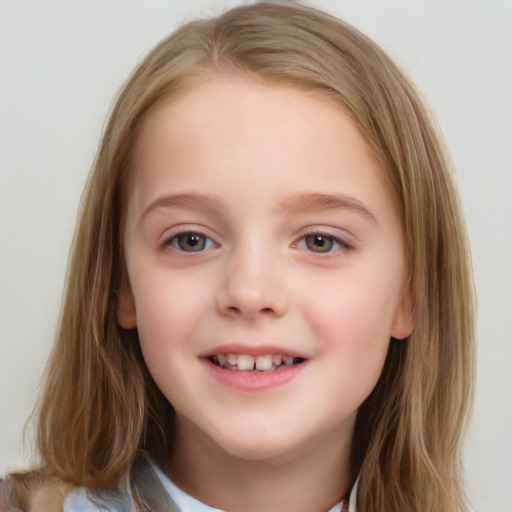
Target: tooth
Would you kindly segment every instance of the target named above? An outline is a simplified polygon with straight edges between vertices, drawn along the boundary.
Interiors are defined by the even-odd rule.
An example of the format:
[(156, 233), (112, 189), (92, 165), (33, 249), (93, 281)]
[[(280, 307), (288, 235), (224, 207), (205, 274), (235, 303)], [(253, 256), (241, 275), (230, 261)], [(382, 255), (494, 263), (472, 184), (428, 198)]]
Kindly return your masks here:
[(293, 357), (287, 355), (283, 355), (282, 358), (283, 364), (285, 364), (287, 366), (291, 366), (293, 363)]
[(245, 354), (242, 354), (237, 356), (237, 362), (238, 370), (247, 371), (253, 370), (254, 368), (255, 360), (253, 356)]
[(219, 364), (219, 366), (224, 367), (225, 367), (226, 361), (226, 355), (224, 354), (218, 354), (216, 357), (217, 360)]
[(226, 356), (227, 363), (231, 366), (236, 366), (237, 364), (237, 355), (233, 353), (227, 353)]
[(282, 363), (282, 355), (280, 354), (274, 354), (272, 357), (272, 361), (274, 366), (279, 367)]
[(272, 369), (273, 357), (272, 355), (263, 355), (257, 357), (255, 363), (256, 361), (256, 370), (265, 371), (271, 370)]

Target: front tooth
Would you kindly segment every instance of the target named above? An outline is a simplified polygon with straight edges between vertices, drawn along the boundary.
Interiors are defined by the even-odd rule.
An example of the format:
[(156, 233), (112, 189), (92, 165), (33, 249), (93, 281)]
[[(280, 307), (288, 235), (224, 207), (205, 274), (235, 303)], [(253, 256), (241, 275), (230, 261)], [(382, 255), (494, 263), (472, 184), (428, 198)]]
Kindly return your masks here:
[(237, 362), (238, 370), (246, 371), (250, 371), (254, 369), (255, 359), (252, 355), (242, 354), (237, 356)]
[(231, 366), (236, 366), (237, 364), (237, 355), (233, 353), (229, 353), (227, 354), (226, 355), (226, 359), (227, 363)]
[(282, 363), (282, 355), (280, 354), (274, 354), (272, 357), (272, 361), (274, 366), (279, 367)]
[(282, 358), (283, 364), (287, 366), (291, 366), (293, 363), (293, 357), (285, 355), (283, 355)]
[(271, 370), (272, 368), (273, 360), (273, 356), (271, 355), (263, 355), (257, 357), (255, 363), (256, 361), (256, 370), (265, 371)]

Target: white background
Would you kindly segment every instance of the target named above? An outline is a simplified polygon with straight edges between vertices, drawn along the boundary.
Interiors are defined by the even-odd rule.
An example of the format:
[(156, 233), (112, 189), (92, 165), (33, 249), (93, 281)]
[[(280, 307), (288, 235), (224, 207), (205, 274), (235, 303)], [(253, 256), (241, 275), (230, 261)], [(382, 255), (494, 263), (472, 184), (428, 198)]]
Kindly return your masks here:
[[(209, 15), (235, 3), (221, 0), (171, 1), (85, 0), (0, 0), (0, 472), (27, 464), (29, 454), (22, 449), (22, 430), (34, 399), (38, 381), (50, 349), (57, 321), (67, 256), (80, 194), (98, 144), (104, 120), (114, 95), (133, 67), (153, 45), (184, 21), (198, 15)], [(310, 2), (349, 21), (376, 40), (413, 78), (437, 113), (456, 165), (471, 239), (479, 306), (479, 369), (476, 408), (465, 451), (469, 495), (476, 512), (511, 512), (512, 454), (512, 263), (512, 13), (512, 0), (455, 1), (381, 0), (319, 0)]]

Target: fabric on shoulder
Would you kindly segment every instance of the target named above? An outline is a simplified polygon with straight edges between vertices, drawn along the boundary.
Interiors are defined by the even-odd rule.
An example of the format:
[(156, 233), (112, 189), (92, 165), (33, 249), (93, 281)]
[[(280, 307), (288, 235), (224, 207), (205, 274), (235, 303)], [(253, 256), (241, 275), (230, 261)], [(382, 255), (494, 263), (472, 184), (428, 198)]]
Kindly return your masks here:
[(10, 481), (0, 477), (0, 512), (23, 512), (20, 506), (19, 506), (15, 497), (14, 488), (13, 484)]
[(135, 463), (131, 471), (130, 478), (130, 485), (135, 501), (142, 504), (150, 510), (154, 510), (160, 512), (180, 512), (180, 508), (176, 504), (174, 500), (174, 496), (168, 492), (158, 475), (155, 467), (148, 456), (145, 455), (140, 457)]
[(100, 508), (91, 502), (87, 496), (86, 491), (82, 489), (79, 489), (72, 492), (66, 497), (63, 508), (63, 512), (106, 512), (107, 509)]
[(91, 491), (82, 488), (71, 492), (66, 498), (63, 508), (63, 512), (135, 512), (129, 489), (124, 491), (115, 489), (111, 490), (105, 490)]
[(77, 489), (69, 494), (66, 498), (63, 508), (63, 512), (135, 512), (135, 508), (131, 499), (129, 492), (121, 492), (112, 490), (100, 491), (88, 491), (85, 489)]
[(0, 477), (0, 512), (61, 512), (65, 498), (73, 487), (52, 475), (44, 468), (40, 468), (22, 473), (13, 473), (6, 479)]
[(146, 456), (141, 456), (134, 464), (130, 473), (125, 479), (120, 489), (94, 490), (79, 489), (69, 494), (65, 500), (63, 512), (136, 512), (135, 501), (146, 510), (158, 512), (180, 512), (179, 508), (175, 505), (172, 499), (163, 486)]
[[(159, 512), (224, 512), (218, 509), (213, 508), (195, 499), (176, 486), (149, 457), (144, 456), (137, 460), (123, 486), (124, 490), (88, 491), (84, 489), (75, 490), (68, 495), (64, 504), (63, 512), (136, 512), (134, 501), (140, 503), (148, 510)], [(357, 480), (351, 491), (349, 500), (338, 503), (327, 512), (355, 512), (357, 489)], [(22, 512), (21, 509), (13, 509), (12, 512)]]

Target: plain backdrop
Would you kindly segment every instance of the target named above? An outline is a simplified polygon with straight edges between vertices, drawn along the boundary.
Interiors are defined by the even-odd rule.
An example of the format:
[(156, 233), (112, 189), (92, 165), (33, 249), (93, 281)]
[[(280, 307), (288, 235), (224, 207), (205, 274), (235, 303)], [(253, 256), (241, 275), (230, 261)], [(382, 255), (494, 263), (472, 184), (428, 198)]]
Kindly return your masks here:
[[(220, 0), (173, 1), (81, 0), (4, 0), (0, 2), (0, 452), (0, 471), (22, 467), (29, 462), (29, 453), (22, 449), (22, 429), (33, 403), (39, 379), (50, 350), (58, 318), (68, 250), (81, 191), (96, 150), (106, 115), (117, 91), (135, 65), (151, 47), (181, 23), (199, 15), (210, 15), (236, 3)], [(457, 169), (471, 241), (479, 306), (478, 382), (475, 412), (465, 449), (468, 489), (475, 510), (483, 512), (512, 512), (510, 485), (512, 481), (512, 297), (512, 200), (512, 0), (453, 1), (373, 0), (315, 0), (309, 2), (349, 21), (379, 43), (420, 87), (438, 116)]]

